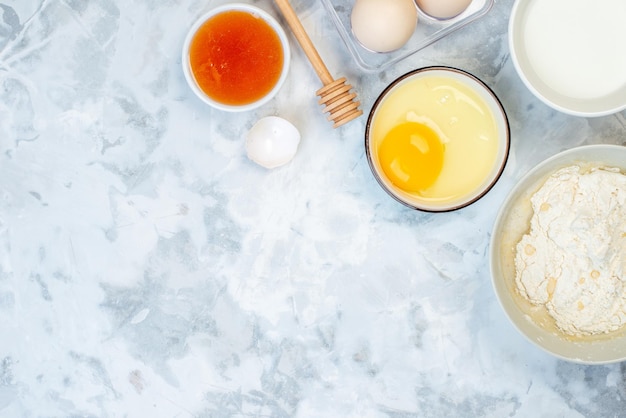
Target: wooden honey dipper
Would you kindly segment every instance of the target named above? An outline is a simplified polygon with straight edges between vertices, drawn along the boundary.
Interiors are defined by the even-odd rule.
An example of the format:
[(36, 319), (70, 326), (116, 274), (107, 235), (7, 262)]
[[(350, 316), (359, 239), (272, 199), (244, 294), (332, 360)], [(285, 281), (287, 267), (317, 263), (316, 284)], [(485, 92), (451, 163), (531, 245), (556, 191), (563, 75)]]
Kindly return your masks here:
[(353, 100), (357, 97), (356, 93), (351, 93), (352, 85), (345, 84), (346, 80), (345, 76), (335, 81), (330, 73), (321, 58), (288, 0), (274, 0), (281, 11), (284, 17), (318, 76), (324, 85), (315, 93), (320, 96), (319, 104), (325, 105), (324, 112), (329, 113), (328, 120), (332, 120), (334, 123), (333, 127), (336, 128), (360, 116), (363, 112), (359, 109), (360, 102)]

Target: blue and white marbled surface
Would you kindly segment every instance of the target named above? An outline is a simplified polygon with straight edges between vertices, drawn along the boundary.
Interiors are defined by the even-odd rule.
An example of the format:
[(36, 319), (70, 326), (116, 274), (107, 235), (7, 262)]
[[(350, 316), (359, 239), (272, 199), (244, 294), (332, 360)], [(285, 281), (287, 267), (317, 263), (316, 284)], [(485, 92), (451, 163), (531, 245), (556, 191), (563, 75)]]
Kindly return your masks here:
[[(429, 214), (409, 210), (387, 197), (372, 177), (362, 148), (365, 117), (333, 131), (314, 97), (320, 82), (291, 34), (292, 66), (287, 82), (274, 100), (254, 112), (233, 114), (211, 110), (194, 96), (181, 73), (181, 47), (188, 28), (201, 13), (224, 1), (174, 0), (0, 0), (0, 417), (332, 417), (395, 418), (424, 417), (626, 417), (626, 364), (585, 366), (557, 360), (520, 337), (503, 313), (491, 288), (487, 253), (491, 228), (499, 206), (515, 181), (536, 163), (561, 150), (585, 143), (625, 143), (625, 113), (592, 120), (555, 113), (532, 96), (517, 77), (509, 56), (506, 34), (512, 0), (498, 0), (488, 15), (384, 72), (363, 75), (352, 61), (321, 4), (313, 0), (292, 2), (332, 74), (347, 77), (357, 90), (366, 114), (378, 93), (396, 77), (412, 69), (429, 65), (453, 65), (482, 78), (499, 96), (510, 118), (513, 146), (504, 175), (492, 191), (478, 203), (453, 213)], [(274, 114), (292, 121), (302, 133), (301, 149), (289, 165), (270, 171), (253, 164), (245, 155), (243, 138), (256, 119)], [(254, 3), (279, 16), (270, 0), (259, 0)]]

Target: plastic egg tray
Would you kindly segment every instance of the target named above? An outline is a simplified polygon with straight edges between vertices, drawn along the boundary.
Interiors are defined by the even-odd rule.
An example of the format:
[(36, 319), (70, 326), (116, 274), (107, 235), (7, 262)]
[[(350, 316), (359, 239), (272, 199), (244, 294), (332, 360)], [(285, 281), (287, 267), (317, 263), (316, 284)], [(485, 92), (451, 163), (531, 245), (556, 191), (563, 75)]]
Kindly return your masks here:
[(491, 8), (496, 0), (473, 0), (465, 11), (456, 17), (445, 20), (437, 20), (423, 13), (418, 8), (418, 22), (416, 30), (407, 43), (401, 48), (392, 52), (380, 53), (369, 51), (360, 44), (353, 35), (351, 30), (350, 15), (355, 0), (321, 0), (321, 1), (335, 25), (342, 39), (356, 63), (363, 71), (370, 72), (381, 71), (408, 57), (448, 35), (485, 15)]

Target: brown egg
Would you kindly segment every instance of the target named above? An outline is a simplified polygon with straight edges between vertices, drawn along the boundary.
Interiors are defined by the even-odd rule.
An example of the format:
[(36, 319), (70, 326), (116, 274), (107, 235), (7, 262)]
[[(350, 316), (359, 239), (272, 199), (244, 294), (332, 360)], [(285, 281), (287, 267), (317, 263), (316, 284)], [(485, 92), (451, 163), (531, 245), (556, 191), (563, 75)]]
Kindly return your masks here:
[(389, 52), (401, 48), (410, 38), (415, 30), (417, 22), (417, 11), (414, 0), (357, 0), (352, 8), (351, 19), (352, 31), (357, 40), (367, 49), (376, 52)]
[(472, 0), (415, 0), (419, 9), (428, 15), (438, 19), (449, 19), (459, 15), (469, 6)]

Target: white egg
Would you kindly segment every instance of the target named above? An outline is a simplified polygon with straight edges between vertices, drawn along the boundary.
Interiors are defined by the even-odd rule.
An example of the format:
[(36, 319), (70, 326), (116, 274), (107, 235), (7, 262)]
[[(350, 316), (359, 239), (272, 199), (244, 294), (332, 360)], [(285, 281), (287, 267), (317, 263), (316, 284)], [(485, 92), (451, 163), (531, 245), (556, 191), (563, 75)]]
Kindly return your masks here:
[(367, 49), (377, 52), (389, 52), (401, 48), (410, 38), (415, 30), (417, 22), (417, 9), (413, 0), (356, 0), (351, 13), (351, 23), (352, 31), (357, 40)]
[(275, 116), (268, 116), (257, 121), (249, 131), (246, 138), (246, 149), (248, 158), (260, 165), (269, 169), (277, 167), (285, 164), (292, 160), (296, 153), (301, 137), (300, 133), (296, 127), (288, 121), (282, 118)]
[(438, 19), (449, 19), (459, 15), (469, 6), (472, 0), (415, 0), (419, 9), (428, 15)]

